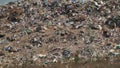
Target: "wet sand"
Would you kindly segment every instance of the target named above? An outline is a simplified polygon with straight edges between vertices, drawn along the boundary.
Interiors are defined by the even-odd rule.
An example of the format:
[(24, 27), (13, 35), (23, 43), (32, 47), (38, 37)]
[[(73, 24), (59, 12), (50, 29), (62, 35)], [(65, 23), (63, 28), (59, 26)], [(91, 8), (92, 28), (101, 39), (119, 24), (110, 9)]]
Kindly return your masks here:
[[(18, 65), (17, 68), (119, 68), (120, 66), (120, 62), (115, 63), (103, 62), (96, 62), (82, 63), (78, 63), (70, 62), (68, 63), (62, 63), (64, 64), (59, 63), (55, 63), (47, 65), (37, 66), (39, 65), (28, 65), (20, 67)], [(8, 67), (11, 68), (16, 68), (16, 66), (12, 67)]]

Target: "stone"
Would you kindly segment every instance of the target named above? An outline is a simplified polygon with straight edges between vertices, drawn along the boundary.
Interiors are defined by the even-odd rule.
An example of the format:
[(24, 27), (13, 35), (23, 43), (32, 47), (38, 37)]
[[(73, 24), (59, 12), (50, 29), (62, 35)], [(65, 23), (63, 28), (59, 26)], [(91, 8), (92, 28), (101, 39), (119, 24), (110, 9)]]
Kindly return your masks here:
[(6, 55), (2, 52), (0, 52), (0, 57)]
[(5, 35), (4, 34), (0, 34), (0, 38), (4, 37)]
[(103, 31), (103, 36), (107, 38), (108, 38), (112, 35), (107, 31)]
[(66, 50), (65, 49), (62, 53), (64, 57), (69, 57), (70, 55), (70, 51)]

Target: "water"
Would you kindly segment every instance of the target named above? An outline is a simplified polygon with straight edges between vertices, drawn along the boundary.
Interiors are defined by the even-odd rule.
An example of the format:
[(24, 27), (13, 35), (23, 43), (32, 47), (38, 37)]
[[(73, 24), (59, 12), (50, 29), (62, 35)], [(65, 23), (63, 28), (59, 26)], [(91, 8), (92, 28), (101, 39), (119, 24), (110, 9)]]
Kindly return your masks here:
[(6, 4), (13, 1), (18, 1), (16, 0), (0, 0), (0, 5)]

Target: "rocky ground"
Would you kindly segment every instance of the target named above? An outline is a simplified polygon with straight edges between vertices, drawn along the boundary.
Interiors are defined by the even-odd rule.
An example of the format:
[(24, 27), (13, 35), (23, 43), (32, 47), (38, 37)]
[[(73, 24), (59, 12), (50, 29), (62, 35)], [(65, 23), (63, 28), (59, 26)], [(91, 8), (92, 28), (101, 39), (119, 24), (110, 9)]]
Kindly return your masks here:
[(0, 59), (0, 63), (2, 66), (6, 65), (10, 65), (16, 63), (19, 65), (23, 65), (25, 61), (30, 61), (35, 62), (39, 64), (48, 64), (52, 63), (59, 62), (63, 63), (71, 61), (78, 62), (84, 62), (89, 60), (92, 61), (96, 61), (101, 59), (108, 60), (113, 63), (120, 54), (120, 23), (120, 0), (101, 0), (97, 1), (89, 0), (91, 1), (86, 0), (82, 0), (86, 2), (71, 2), (68, 0), (60, 1), (62, 0), (39, 0), (35, 1), (29, 0), (25, 0), (21, 1), (11, 2), (5, 5), (1, 5), (0, 8)]

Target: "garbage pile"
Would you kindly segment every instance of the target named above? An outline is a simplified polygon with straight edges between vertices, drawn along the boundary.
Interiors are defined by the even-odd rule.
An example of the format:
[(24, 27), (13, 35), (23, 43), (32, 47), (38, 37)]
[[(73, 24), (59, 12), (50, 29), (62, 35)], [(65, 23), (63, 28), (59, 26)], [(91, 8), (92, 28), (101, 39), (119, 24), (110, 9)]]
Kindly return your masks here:
[(119, 35), (120, 27), (120, 0), (68, 0), (34, 0), (36, 1), (30, 0), (21, 0), (23, 1), (18, 1), (9, 3), (5, 5), (1, 5), (0, 8), (0, 47), (1, 49), (0, 54), (1, 60), (0, 64), (8, 64), (16, 62), (22, 63), (26, 60), (32, 60), (41, 64), (46, 64), (54, 62), (62, 61), (65, 59), (71, 60), (71, 59), (75, 60), (76, 54), (79, 58), (83, 58), (85, 60), (94, 59), (99, 59), (104, 57), (108, 57), (109, 58), (113, 57), (112, 59), (117, 56), (120, 55), (120, 37), (119, 39), (120, 33)]

